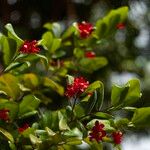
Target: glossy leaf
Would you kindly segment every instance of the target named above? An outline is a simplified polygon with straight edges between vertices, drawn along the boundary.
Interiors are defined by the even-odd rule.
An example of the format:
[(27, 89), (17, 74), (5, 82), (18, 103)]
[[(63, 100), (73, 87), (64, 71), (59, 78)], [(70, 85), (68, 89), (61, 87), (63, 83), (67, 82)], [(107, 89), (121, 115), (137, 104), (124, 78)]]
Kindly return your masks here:
[(123, 7), (110, 11), (104, 18), (100, 19), (96, 22), (96, 30), (95, 32), (98, 37), (98, 38), (102, 39), (100, 38), (105, 38), (106, 36), (110, 36), (110, 34), (112, 34), (116, 29), (116, 25), (119, 23), (121, 23), (125, 21), (127, 17), (128, 11), (128, 7), (124, 6), (126, 7)]
[(50, 50), (53, 40), (53, 36), (51, 32), (47, 31), (49, 32), (45, 32), (42, 37), (43, 41), (42, 40), (42, 45), (46, 46), (47, 50)]
[(133, 79), (129, 81), (128, 82), (128, 83), (121, 87), (122, 86), (117, 86), (115, 85), (112, 87), (111, 100), (112, 105), (116, 106), (117, 105), (122, 104), (124, 106), (129, 106), (133, 104), (141, 97), (140, 88), (140, 84), (138, 79)]
[(75, 27), (73, 26), (69, 26), (71, 27), (67, 27), (69, 28), (63, 33), (62, 38), (64, 40), (68, 38), (73, 35), (73, 34), (75, 31)]
[(28, 89), (33, 89), (39, 85), (39, 81), (37, 76), (36, 75), (32, 73), (27, 73), (29, 74), (25, 74), (21, 76), (21, 80), (25, 87), (30, 88)]
[(12, 135), (7, 131), (4, 129), (0, 127), (0, 133), (2, 133), (7, 139), (13, 143), (14, 143), (14, 139)]
[(60, 48), (61, 44), (61, 39), (57, 38), (53, 39), (53, 41), (50, 52), (54, 53), (56, 50)]
[(145, 127), (149, 128), (150, 126), (150, 107), (142, 107), (144, 108), (139, 108), (135, 110), (134, 114), (131, 121), (135, 126), (136, 127)]
[(79, 69), (84, 72), (88, 73), (92, 73), (97, 70), (107, 65), (107, 63), (108, 63), (106, 58), (104, 57), (96, 57), (94, 58), (82, 58), (79, 62)]
[[(83, 95), (86, 94), (92, 94), (92, 97), (88, 100), (90, 105), (90, 107), (88, 105), (88, 108), (90, 108), (92, 107), (91, 111), (95, 106), (95, 108), (98, 112), (101, 108), (103, 104), (104, 96), (104, 86), (102, 82), (100, 81), (96, 81), (94, 82), (88, 86), (88, 87), (83, 94)], [(90, 109), (86, 109), (88, 110)]]
[(23, 44), (23, 40), (22, 39), (18, 37), (13, 28), (11, 24), (7, 24), (5, 27), (8, 31), (8, 37), (14, 39), (16, 41), (17, 45), (17, 49)]
[(18, 85), (18, 81), (17, 77), (14, 76), (10, 74), (4, 74), (0, 76), (0, 90), (5, 92), (11, 99), (15, 100), (19, 97), (20, 93), (20, 90)]
[(62, 95), (64, 94), (64, 88), (60, 85), (54, 81), (49, 78), (45, 77), (43, 80), (43, 82), (44, 86), (49, 87), (51, 88), (59, 94)]
[(23, 98), (20, 104), (19, 105), (19, 115), (18, 113), (19, 117), (25, 114), (33, 111), (38, 108), (39, 104), (40, 104), (40, 100), (33, 95), (28, 95), (24, 97)]
[(69, 130), (70, 129), (68, 125), (67, 126), (67, 122), (62, 113), (60, 111), (58, 112), (59, 124), (59, 129), (63, 131), (64, 130)]
[(56, 111), (48, 111), (42, 114), (42, 118), (40, 120), (40, 124), (43, 128), (47, 127), (51, 129), (51, 130), (55, 132), (56, 131), (58, 131), (59, 127), (59, 123), (58, 112)]
[(11, 63), (12, 60), (15, 54), (16, 49), (16, 45), (15, 41), (11, 40), (13, 39), (8, 38), (5, 36), (3, 36), (1, 40), (1, 42), (3, 53), (4, 53), (3, 58), (5, 65), (9, 65), (7, 64)]

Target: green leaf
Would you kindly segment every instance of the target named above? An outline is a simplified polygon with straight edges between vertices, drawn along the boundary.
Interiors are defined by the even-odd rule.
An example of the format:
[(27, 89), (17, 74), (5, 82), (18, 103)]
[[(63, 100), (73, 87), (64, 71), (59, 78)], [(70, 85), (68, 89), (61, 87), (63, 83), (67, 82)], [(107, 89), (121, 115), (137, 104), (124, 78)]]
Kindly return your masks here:
[(83, 140), (89, 145), (91, 150), (103, 150), (103, 146), (101, 142), (98, 143), (96, 140), (90, 141), (90, 139), (88, 137)]
[(49, 128), (47, 126), (45, 129), (49, 136), (54, 136), (56, 133)]
[(34, 54), (38, 57), (36, 58), (39, 58), (44, 61), (45, 65), (45, 66), (49, 66), (48, 65), (49, 62), (47, 57), (43, 55), (39, 54)]
[(111, 119), (115, 118), (111, 115), (107, 113), (99, 112), (98, 112), (93, 115), (99, 119)]
[(58, 111), (59, 125), (59, 129), (63, 131), (64, 130), (69, 130), (70, 129), (68, 125), (67, 126), (67, 121), (66, 120), (60, 111)]
[(48, 31), (49, 32), (45, 32), (42, 37), (42, 45), (46, 46), (46, 47), (49, 51), (51, 48), (52, 43), (53, 41), (53, 37), (52, 33)]
[[(88, 87), (82, 95), (85, 95), (90, 93), (91, 94), (93, 93), (92, 97), (88, 100), (90, 105), (89, 109), (90, 107), (91, 109), (91, 105), (92, 107), (91, 111), (95, 106), (95, 108), (98, 112), (101, 108), (103, 104), (104, 96), (104, 86), (102, 82), (100, 81), (96, 81), (94, 82), (88, 86)], [(95, 93), (92, 92), (96, 91), (95, 92)], [(94, 101), (93, 99), (94, 97)]]
[(58, 131), (59, 127), (59, 126), (58, 111), (49, 111), (45, 112), (43, 115), (42, 113), (42, 118), (40, 120), (40, 125), (42, 128), (49, 127), (50, 129), (54, 131)]
[(42, 26), (45, 28), (49, 30), (53, 29), (52, 28), (52, 24), (48, 22), (49, 23), (46, 23)]
[(35, 129), (28, 127), (30, 128), (28, 128), (20, 134), (22, 135), (26, 138), (27, 138), (31, 135), (29, 134), (34, 134)]
[(45, 48), (46, 46), (46, 48), (49, 52), (50, 53), (54, 53), (59, 47), (60, 49), (61, 43), (61, 39), (59, 38), (54, 38), (51, 32), (47, 31), (49, 32), (44, 33), (42, 37), (42, 42), (41, 43)]
[(18, 67), (22, 65), (24, 63), (17, 62), (13, 62), (9, 65), (7, 66), (9, 67), (5, 68), (4, 72), (7, 72)]
[(150, 107), (142, 107), (144, 108), (139, 108), (135, 110), (134, 114), (131, 121), (135, 126), (136, 127), (140, 127), (149, 128), (150, 126)]
[(130, 105), (136, 102), (137, 102), (137, 101), (141, 96), (140, 87), (140, 83), (138, 79), (131, 79), (133, 80), (128, 81), (127, 85), (129, 86), (129, 89), (127, 94), (124, 100), (125, 105)]
[(129, 120), (126, 118), (122, 118), (120, 119), (115, 122), (115, 126), (120, 129), (123, 128), (125, 129), (125, 127), (126, 129), (129, 123)]
[(116, 25), (119, 23), (121, 23), (125, 21), (127, 17), (128, 13), (128, 7), (124, 6), (126, 7), (123, 7), (110, 11), (104, 18), (100, 19), (96, 22), (96, 28), (95, 32), (98, 37), (98, 38), (102, 39), (100, 38), (106, 38), (104, 37), (110, 36), (110, 34), (114, 33), (114, 32), (116, 29)]
[(116, 105), (120, 104), (125, 97), (128, 91), (129, 87), (127, 85), (120, 87), (122, 86), (113, 85), (111, 95), (111, 104), (116, 106)]
[(5, 24), (5, 27), (8, 31), (8, 37), (14, 39), (16, 41), (17, 45), (17, 49), (23, 44), (23, 40), (16, 35), (16, 33), (15, 33), (13, 28), (11, 24), (7, 24), (6, 26)]
[(69, 138), (66, 140), (66, 144), (71, 145), (78, 145), (82, 144), (82, 140), (80, 139), (75, 138), (73, 137), (74, 138)]
[(73, 54), (74, 54), (76, 58), (83, 58), (84, 56), (84, 50), (79, 48), (75, 48), (73, 52)]
[(75, 137), (82, 138), (83, 134), (78, 128), (74, 128), (70, 130), (65, 132), (64, 135), (70, 137)]
[(70, 35), (71, 37), (73, 33), (74, 35), (75, 30), (76, 30), (74, 26), (69, 26), (71, 27), (68, 27), (66, 31), (63, 33), (62, 38), (64, 40), (70, 37)]
[(97, 70), (107, 65), (108, 62), (106, 58), (104, 57), (97, 57), (93, 58), (82, 58), (79, 62), (79, 69), (84, 72), (87, 73), (92, 73)]
[(16, 48), (16, 42), (15, 41), (11, 39), (6, 37), (7, 36), (2, 36), (1, 42), (3, 54), (3, 58), (5, 65), (7, 65), (12, 61), (14, 54), (15, 56)]
[(25, 74), (20, 76), (22, 84), (26, 87), (30, 89), (35, 89), (33, 88), (38, 87), (39, 83), (39, 79), (38, 79), (37, 75), (36, 75), (32, 73), (27, 73), (29, 74)]
[(12, 135), (7, 131), (4, 129), (0, 127), (0, 131), (7, 139), (13, 143), (14, 143), (14, 139)]
[(18, 84), (18, 79), (14, 76), (10, 74), (4, 74), (0, 76), (0, 90), (5, 92), (5, 94), (6, 92), (8, 96), (14, 100), (15, 100), (19, 97), (20, 93), (20, 90)]
[(114, 106), (118, 106), (116, 105), (122, 104), (124, 106), (129, 106), (133, 104), (141, 97), (140, 88), (140, 84), (138, 79), (133, 79), (129, 81), (128, 80), (127, 84), (126, 84), (123, 86), (122, 87), (120, 86), (113, 85), (112, 89), (111, 98), (111, 104)]
[(8, 141), (10, 149), (13, 150), (17, 150), (15, 144), (9, 141)]
[(66, 52), (62, 50), (58, 50), (60, 51), (56, 51), (52, 56), (52, 58), (57, 59), (66, 55)]
[(32, 143), (32, 144), (36, 145), (37, 144), (41, 144), (42, 142), (40, 139), (35, 136), (31, 134), (29, 135), (31, 136), (29, 136)]
[(38, 111), (34, 110), (35, 111), (31, 111), (24, 114), (19, 117), (19, 119), (22, 119), (27, 118), (34, 115), (38, 114)]
[(43, 80), (43, 84), (44, 86), (52, 88), (52, 89), (62, 96), (64, 95), (64, 88), (60, 85), (54, 81), (49, 78), (45, 77)]
[(60, 48), (61, 44), (61, 39), (57, 38), (56, 38), (52, 40), (54, 41), (53, 42), (51, 47), (50, 52), (53, 53), (58, 49)]
[(40, 100), (33, 95), (28, 95), (24, 97), (23, 98), (20, 104), (19, 105), (19, 115), (18, 113), (19, 117), (20, 117), (25, 114), (33, 111), (38, 108), (39, 104), (40, 104)]

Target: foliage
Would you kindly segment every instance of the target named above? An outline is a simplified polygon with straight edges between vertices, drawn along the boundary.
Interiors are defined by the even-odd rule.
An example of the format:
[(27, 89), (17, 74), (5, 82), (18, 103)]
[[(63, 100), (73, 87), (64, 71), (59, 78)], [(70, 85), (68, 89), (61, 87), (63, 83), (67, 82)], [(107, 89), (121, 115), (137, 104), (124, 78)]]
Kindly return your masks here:
[[(103, 148), (103, 142), (111, 143), (116, 149), (120, 149), (119, 145), (114, 142), (112, 134), (119, 131), (123, 133), (130, 129), (149, 127), (150, 107), (140, 108), (133, 107), (141, 96), (140, 87), (140, 83), (138, 79), (133, 79), (129, 81), (123, 86), (113, 85), (108, 107), (103, 104), (107, 101), (104, 95), (104, 84), (100, 81), (95, 81), (89, 84), (88, 87), (79, 94), (76, 94), (79, 92), (78, 85), (70, 87), (77, 91), (75, 95), (67, 100), (65, 93), (65, 80), (68, 79), (68, 85), (74, 84), (75, 78), (77, 76), (85, 75), (90, 81), (90, 77), (94, 72), (103, 68), (109, 63), (106, 57), (97, 54), (94, 58), (86, 57), (84, 52), (91, 52), (97, 47), (101, 45), (102, 41), (107, 40), (115, 34), (117, 24), (120, 23), (125, 22), (127, 15), (128, 9), (126, 6), (112, 11), (106, 16), (96, 22), (95, 30), (91, 32), (89, 36), (85, 38), (81, 37), (78, 29), (78, 25), (76, 22), (63, 32), (59, 24), (55, 23), (46, 23), (43, 27), (47, 29), (35, 46), (40, 47), (40, 53), (23, 53), (19, 51), (21, 46), (24, 44), (24, 40), (20, 39), (16, 34), (11, 24), (5, 26), (8, 32), (8, 35), (0, 34), (0, 46), (3, 53), (3, 64), (5, 68), (1, 74), (0, 79), (0, 110), (8, 109), (9, 113), (4, 115), (9, 115), (9, 120), (7, 121), (0, 119), (0, 139), (5, 145), (5, 149), (9, 148), (13, 150), (21, 149), (26, 150), (34, 149), (41, 150), (60, 150), (76, 148), (84, 142), (88, 145), (89, 149), (102, 150)], [(103, 137), (100, 141), (90, 140), (89, 135), (90, 131), (95, 129), (94, 125), (97, 121), (105, 127), (102, 129), (106, 132), (107, 136)], [(114, 112), (118, 112), (120, 111), (133, 112), (133, 117), (125, 118), (121, 116), (119, 120), (116, 119), (117, 117)], [(24, 123), (28, 123), (30, 127), (25, 128), (21, 127)], [(17, 130), (21, 128), (22, 130)]]

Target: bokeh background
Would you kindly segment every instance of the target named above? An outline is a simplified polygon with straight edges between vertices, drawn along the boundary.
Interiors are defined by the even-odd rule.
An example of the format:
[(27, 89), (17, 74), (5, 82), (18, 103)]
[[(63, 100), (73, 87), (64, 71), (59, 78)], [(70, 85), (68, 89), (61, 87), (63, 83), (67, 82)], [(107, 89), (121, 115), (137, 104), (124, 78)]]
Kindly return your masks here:
[[(150, 63), (150, 0), (0, 0), (0, 32), (4, 31), (4, 25), (11, 22), (16, 32), (22, 39), (39, 39), (44, 31), (43, 24), (47, 22), (57, 22), (61, 24), (62, 29), (64, 29), (68, 26), (74, 22), (79, 22), (84, 20), (90, 22), (95, 23), (97, 19), (101, 18), (106, 15), (109, 10), (117, 8), (121, 6), (129, 6), (129, 14), (125, 29), (121, 30), (118, 30), (113, 39), (109, 41), (104, 42), (98, 49), (100, 54), (107, 57), (109, 64), (105, 68), (98, 71), (93, 74), (93, 79), (101, 79), (105, 84), (106, 97), (110, 97), (110, 88), (113, 82), (114, 83), (122, 84), (126, 82), (130, 79), (135, 77), (139, 78), (141, 82), (142, 94), (143, 94), (141, 100), (135, 105), (140, 106), (150, 106)], [(124, 138), (123, 145), (122, 143), (123, 150), (129, 150), (133, 149), (140, 150), (150, 150), (150, 131), (147, 129), (140, 131), (134, 131), (134, 135), (132, 132)], [(2, 55), (0, 51), (0, 63), (2, 62), (1, 57)]]

